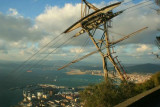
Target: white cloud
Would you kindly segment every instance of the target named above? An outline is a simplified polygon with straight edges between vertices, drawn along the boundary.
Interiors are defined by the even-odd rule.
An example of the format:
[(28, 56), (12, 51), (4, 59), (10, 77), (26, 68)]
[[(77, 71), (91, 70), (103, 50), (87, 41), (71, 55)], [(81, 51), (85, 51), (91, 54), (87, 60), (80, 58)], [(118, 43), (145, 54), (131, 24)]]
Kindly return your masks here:
[(74, 5), (70, 4), (65, 4), (65, 6), (61, 8), (56, 6), (53, 7), (49, 6), (46, 7), (44, 13), (43, 13), (38, 16), (37, 16), (36, 20), (36, 24), (42, 29), (44, 29), (49, 32), (60, 33), (64, 31), (64, 30), (75, 22), (80, 18), (80, 6), (82, 5), (78, 4)]
[(17, 18), (25, 18), (20, 14), (19, 13), (16, 9), (12, 8), (9, 8), (8, 13), (7, 15), (10, 16)]
[(9, 15), (13, 16), (17, 16), (19, 14), (17, 10), (12, 8), (9, 8), (9, 13), (10, 11)]
[[(31, 19), (22, 17), (17, 17), (18, 13), (16, 10), (12, 9), (10, 9), (10, 11), (12, 10), (12, 15), (7, 15), (0, 13), (0, 37), (1, 39), (9, 42), (12, 41), (16, 41), (16, 42), (20, 40), (27, 41), (37, 41), (41, 39), (45, 34), (45, 33), (38, 29), (35, 29), (35, 28), (32, 23)], [(32, 29), (34, 30), (31, 30)]]
[(81, 48), (71, 48), (70, 51), (72, 53), (81, 53), (85, 51)]
[(143, 63), (157, 63), (159, 62), (155, 62), (154, 55), (150, 53), (154, 52), (155, 52), (155, 53), (160, 51), (160, 50), (158, 50), (156, 46), (152, 44), (126, 44), (128, 45), (125, 44), (118, 46), (116, 46), (115, 51), (117, 53), (112, 55), (119, 56), (119, 60), (123, 62), (121, 63), (132, 63), (136, 64)]
[(26, 49), (27, 48), (27, 44), (21, 40), (16, 42), (14, 41), (9, 43), (8, 45), (13, 49)]
[(148, 46), (144, 44), (142, 44), (140, 45), (139, 46), (136, 50), (138, 52), (144, 52), (152, 49)]
[(62, 54), (60, 54), (60, 56), (64, 56), (64, 57), (68, 55), (64, 53)]
[(24, 55), (25, 54), (24, 50), (22, 50), (18, 53), (21, 55)]
[[(113, 19), (113, 29), (111, 29), (115, 31), (116, 32), (121, 33), (126, 35), (144, 27), (150, 27), (146, 30), (141, 32), (135, 36), (130, 38), (129, 39), (124, 41), (123, 43), (151, 43), (149, 44), (153, 43), (156, 36), (156, 32), (157, 28), (160, 28), (160, 16), (158, 15), (148, 7), (143, 7), (143, 5), (140, 5), (144, 8), (135, 8), (128, 10), (120, 15)], [(127, 4), (127, 7), (129, 7), (133, 5), (132, 1), (131, 3)], [(122, 5), (120, 9), (126, 7), (126, 5)], [(118, 39), (119, 38), (118, 35), (114, 38)]]

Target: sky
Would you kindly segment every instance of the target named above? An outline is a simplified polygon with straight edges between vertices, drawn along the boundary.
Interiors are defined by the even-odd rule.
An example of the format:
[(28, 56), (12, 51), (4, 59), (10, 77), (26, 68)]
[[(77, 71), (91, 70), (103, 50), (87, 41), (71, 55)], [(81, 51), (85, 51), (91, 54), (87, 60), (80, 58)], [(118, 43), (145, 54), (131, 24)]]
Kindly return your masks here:
[[(58, 35), (61, 39), (53, 42), (57, 42), (56, 46), (60, 45), (64, 41), (72, 35), (76, 33), (76, 30), (70, 33), (65, 35), (60, 35), (59, 34), (62, 32), (78, 20), (80, 19), (80, 0), (25, 0), (0, 0), (0, 60), (9, 61), (24, 61), (40, 49), (52, 39)], [(125, 41), (115, 46), (116, 54), (113, 56), (119, 56), (119, 58), (123, 63), (128, 64), (158, 63), (159, 65), (159, 61), (155, 56), (151, 54), (153, 52), (158, 54), (160, 51), (154, 43), (155, 39), (160, 33), (160, 32), (156, 30), (160, 28), (160, 17), (152, 8), (159, 8), (151, 1), (145, 4), (141, 5), (144, 8), (138, 7), (126, 10), (124, 13), (118, 16), (112, 20), (113, 27), (109, 30), (122, 34), (121, 36), (111, 33), (109, 34), (112, 35), (112, 40), (116, 40), (119, 38), (123, 37), (122, 35), (126, 35), (136, 31), (144, 27), (149, 27), (148, 29)], [(38, 54), (34, 60), (38, 60), (44, 56), (48, 53), (52, 53), (52, 54), (44, 60), (64, 60), (71, 61), (75, 57), (84, 55), (95, 50), (96, 50), (91, 41), (88, 41), (87, 46), (82, 49), (82, 45), (88, 39), (88, 35), (84, 35), (75, 39), (70, 43), (59, 48), (53, 54), (52, 52), (56, 47), (50, 46), (40, 54)], [(139, 0), (129, 1), (128, 0), (123, 2), (119, 7), (114, 10), (117, 11), (133, 6), (138, 3), (146, 1), (137, 1)], [(117, 1), (97, 0), (88, 0), (92, 3), (98, 7), (102, 7)], [(99, 54), (96, 54), (84, 60), (90, 62), (94, 62), (97, 57), (97, 62), (101, 62), (101, 58)]]

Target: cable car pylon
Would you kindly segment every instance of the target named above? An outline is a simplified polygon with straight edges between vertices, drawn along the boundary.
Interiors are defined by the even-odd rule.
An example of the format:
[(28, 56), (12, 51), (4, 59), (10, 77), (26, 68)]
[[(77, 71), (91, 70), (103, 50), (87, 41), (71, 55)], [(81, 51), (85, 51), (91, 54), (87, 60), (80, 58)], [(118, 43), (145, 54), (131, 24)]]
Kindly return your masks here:
[[(121, 62), (116, 62), (116, 61), (112, 55), (112, 46), (138, 33), (148, 28), (149, 27), (145, 27), (122, 38), (116, 41), (110, 41), (109, 33), (108, 32), (108, 28), (111, 27), (111, 19), (121, 14), (125, 10), (119, 11), (114, 13), (112, 10), (117, 7), (122, 3), (120, 2), (114, 3), (110, 5), (104, 7), (100, 9), (96, 7), (90, 3), (85, 0), (82, 0), (81, 9), (81, 19), (75, 23), (63, 32), (64, 33), (68, 33), (78, 28), (82, 28), (81, 29), (80, 31), (76, 33), (74, 37), (77, 37), (81, 35), (82, 34), (87, 33), (97, 50), (88, 54), (87, 55), (73, 61), (68, 64), (67, 64), (57, 70), (60, 70), (64, 68), (85, 58), (98, 52), (101, 56), (103, 64), (103, 67), (104, 77), (106, 81), (108, 80), (108, 76), (109, 70), (107, 66), (107, 60), (109, 60), (118, 74), (119, 74), (119, 76), (122, 81), (126, 81), (127, 79), (122, 72), (121, 68), (117, 64)], [(103, 31), (102, 35), (98, 34), (97, 36), (96, 32), (97, 30), (101, 30), (102, 33)], [(95, 12), (90, 13), (89, 11), (91, 9)], [(97, 37), (99, 37), (101, 38), (97, 40)]]

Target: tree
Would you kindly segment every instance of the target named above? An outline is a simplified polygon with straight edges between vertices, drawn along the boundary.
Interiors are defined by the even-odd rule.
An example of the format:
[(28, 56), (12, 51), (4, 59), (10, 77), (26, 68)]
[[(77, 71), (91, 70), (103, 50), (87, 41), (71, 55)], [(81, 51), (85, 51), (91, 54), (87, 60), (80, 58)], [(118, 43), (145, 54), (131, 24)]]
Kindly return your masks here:
[(121, 84), (120, 85), (116, 85), (114, 81), (109, 81), (100, 83), (95, 85), (91, 85), (89, 86), (84, 90), (80, 92), (80, 98), (83, 103), (85, 107), (111, 107), (124, 101), (134, 96), (150, 89), (155, 87), (156, 86), (160, 85), (160, 72), (158, 72), (152, 76), (151, 79), (143, 83), (137, 84), (130, 82), (121, 82)]

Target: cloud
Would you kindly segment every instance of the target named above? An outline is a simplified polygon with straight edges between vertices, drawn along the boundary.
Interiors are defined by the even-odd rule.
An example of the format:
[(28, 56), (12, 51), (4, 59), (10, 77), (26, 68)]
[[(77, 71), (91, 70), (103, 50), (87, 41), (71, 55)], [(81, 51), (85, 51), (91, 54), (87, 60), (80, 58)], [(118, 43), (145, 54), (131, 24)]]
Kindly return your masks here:
[[(21, 40), (26, 41), (37, 41), (41, 39), (44, 35), (45, 33), (39, 30), (34, 28), (32, 23), (31, 19), (21, 17), (17, 17), (15, 16), (19, 14), (18, 13), (15, 9), (11, 9), (9, 10), (13, 12), (9, 15), (5, 15), (1, 13), (0, 14), (0, 38), (4, 40), (9, 42), (10, 41), (17, 41)], [(32, 29), (34, 30), (31, 30)]]
[(25, 54), (24, 50), (22, 50), (18, 53), (21, 55), (24, 55)]
[[(139, 43), (152, 44), (154, 42), (156, 35), (157, 32), (156, 31), (159, 27), (160, 29), (160, 16), (158, 15), (148, 7), (143, 7), (143, 5), (140, 6), (144, 8), (133, 8), (126, 11), (120, 15), (113, 19), (113, 26), (112, 30), (116, 32), (121, 33), (126, 35), (133, 32), (138, 30), (144, 27), (149, 27), (148, 29), (139, 33), (135, 36), (128, 39), (123, 42), (123, 43), (128, 44)], [(131, 7), (133, 5), (132, 1), (131, 3), (127, 4), (127, 7)], [(126, 5), (122, 5), (119, 9), (126, 7)], [(117, 39), (121, 37), (118, 35), (115, 36), (116, 40)], [(147, 3), (148, 4), (151, 2)], [(114, 35), (116, 34), (111, 34)]]
[(20, 41), (15, 41), (8, 43), (9, 47), (13, 49), (26, 49), (27, 48), (27, 44), (22, 40), (18, 40)]
[[(153, 11), (149, 8), (147, 7), (143, 7), (145, 8), (135, 8), (128, 10), (120, 15), (114, 18), (113, 21), (113, 27), (109, 30), (112, 30), (116, 32), (121, 33), (125, 35), (129, 34), (144, 27), (149, 27), (148, 29), (139, 33), (135, 36), (132, 37), (128, 39), (121, 43), (124, 44), (142, 43), (146, 44), (150, 43), (151, 44), (153, 43), (156, 36), (156, 32), (157, 28), (160, 28), (160, 19), (159, 21), (160, 16), (159, 16)], [(76, 5), (70, 4), (65, 4), (65, 6), (64, 7), (60, 7), (54, 6), (55, 7), (50, 6), (46, 6), (46, 7), (43, 13), (36, 17), (35, 21), (38, 28), (48, 32), (53, 33), (53, 31), (56, 35), (61, 33), (70, 26), (74, 23), (80, 19), (80, 15), (81, 5), (79, 4), (74, 4)], [(76, 39), (71, 43), (69, 44), (71, 45), (75, 45), (80, 46), (82, 41), (84, 41), (87, 39), (88, 35), (87, 34), (85, 35), (80, 35), (83, 36), (80, 40)], [(115, 10), (118, 11), (128, 7), (135, 5), (135, 3), (131, 2), (130, 2), (126, 4), (123, 4), (118, 8)], [(102, 7), (106, 5), (108, 3), (102, 2), (99, 4), (94, 4), (98, 7)], [(114, 40), (121, 38), (121, 36), (113, 34), (109, 34), (111, 35), (116, 39)], [(64, 37), (64, 38), (69, 35), (73, 35), (77, 32), (72, 32), (65, 36)]]
[(8, 49), (8, 45), (2, 40), (0, 40), (0, 53), (7, 54), (8, 54), (8, 50), (6, 49)]
[(157, 61), (155, 61), (155, 58), (153, 54), (150, 53), (155, 52), (160, 52), (160, 50), (155, 46), (151, 44), (126, 44), (128, 45), (124, 44), (122, 45), (118, 45), (120, 46), (115, 47), (115, 52), (117, 53), (112, 55), (120, 57), (118, 58), (121, 62), (122, 60), (122, 63), (128, 64), (129, 63), (137, 64), (144, 63), (160, 63)]
[(18, 16), (19, 14), (17, 10), (12, 8), (9, 8), (9, 15), (12, 16)]
[[(52, 37), (57, 35), (65, 31), (66, 29), (79, 20), (80, 20), (81, 10), (81, 5), (80, 3), (73, 5), (68, 3), (67, 5), (66, 3), (64, 7), (50, 6), (46, 6), (46, 7), (43, 13), (37, 16), (35, 20), (36, 24), (37, 27), (38, 25), (38, 28), (51, 33), (55, 33), (54, 34)], [(90, 37), (86, 34), (84, 34), (72, 40), (67, 46), (69, 45), (72, 46), (79, 46), (83, 45), (83, 43)], [(67, 38), (67, 37), (75, 35), (80, 29), (73, 31), (67, 34), (63, 35), (63, 39), (60, 41), (66, 40)], [(103, 2), (99, 4), (96, 4), (96, 6), (101, 7), (99, 6), (104, 6), (105, 3)], [(92, 44), (90, 43), (86, 45), (89, 46)], [(50, 38), (51, 37), (47, 37), (43, 39)]]
[(72, 53), (81, 53), (85, 51), (81, 48), (71, 48), (70, 51)]
[(37, 24), (39, 28), (44, 29), (49, 32), (55, 32), (60, 33), (62, 32), (78, 20), (80, 19), (80, 6), (82, 5), (78, 4), (74, 5), (70, 4), (65, 4), (65, 6), (61, 8), (56, 6), (52, 7), (53, 6), (46, 6), (45, 11), (43, 13), (36, 17), (36, 24)]
[[(34, 19), (26, 18), (19, 14), (16, 9), (10, 8), (7, 15), (0, 13), (0, 37), (4, 43), (0, 43), (0, 50), (4, 52), (13, 52), (12, 57), (15, 56), (14, 59), (19, 60), (26, 58), (26, 56), (32, 54), (39, 49), (49, 42), (56, 36), (61, 33), (70, 26), (74, 23), (80, 19), (80, 15), (81, 5), (79, 4), (65, 4), (64, 7), (52, 6), (46, 6), (44, 11), (40, 14)], [(138, 58), (143, 56), (147, 56), (149, 52), (155, 50), (152, 44), (155, 38), (155, 32), (157, 28), (160, 28), (160, 23), (159, 16), (153, 11), (148, 8), (142, 8), (131, 11), (133, 10), (127, 11), (113, 19), (113, 26), (110, 30), (126, 35), (148, 25), (149, 29), (140, 33), (136, 36), (130, 38), (121, 43), (116, 45), (117, 47), (116, 51), (118, 55), (126, 57), (124, 59), (132, 58), (136, 57)], [(80, 55), (84, 55), (95, 50), (96, 50), (91, 41), (88, 41), (88, 34), (84, 34), (74, 39), (67, 45), (65, 45), (57, 50), (49, 56), (49, 60), (56, 59), (60, 59), (62, 56), (68, 59), (72, 59), (75, 54), (80, 53)], [(57, 41), (57, 46), (52, 45), (48, 46), (46, 50), (39, 55), (43, 56), (51, 52), (59, 45), (64, 42), (68, 38), (76, 33), (75, 31), (65, 35), (61, 35)], [(127, 7), (134, 5), (132, 2), (128, 4), (124, 4), (118, 9), (120, 10)], [(112, 40), (116, 40), (122, 37), (113, 33), (109, 35), (112, 36)], [(102, 2), (100, 4), (96, 4), (96, 6), (101, 7), (108, 3)], [(80, 46), (86, 46), (86, 49), (80, 50)], [(98, 32), (95, 35), (97, 39), (98, 34), (103, 34)], [(3, 54), (5, 58), (12, 58), (10, 57)], [(92, 56), (94, 57), (101, 56), (97, 54)], [(90, 59), (94, 61), (94, 58)], [(56, 41), (54, 40), (53, 45)]]
[(144, 52), (148, 50), (150, 50), (152, 49), (148, 46), (144, 44), (143, 44), (139, 45), (139, 47), (135, 50), (138, 52)]
[(150, 53), (154, 50), (155, 46), (154, 45), (146, 44), (131, 44), (127, 45), (121, 45), (116, 47), (115, 49), (118, 55), (123, 56), (128, 56), (135, 57), (146, 56), (151, 55), (148, 53)]

